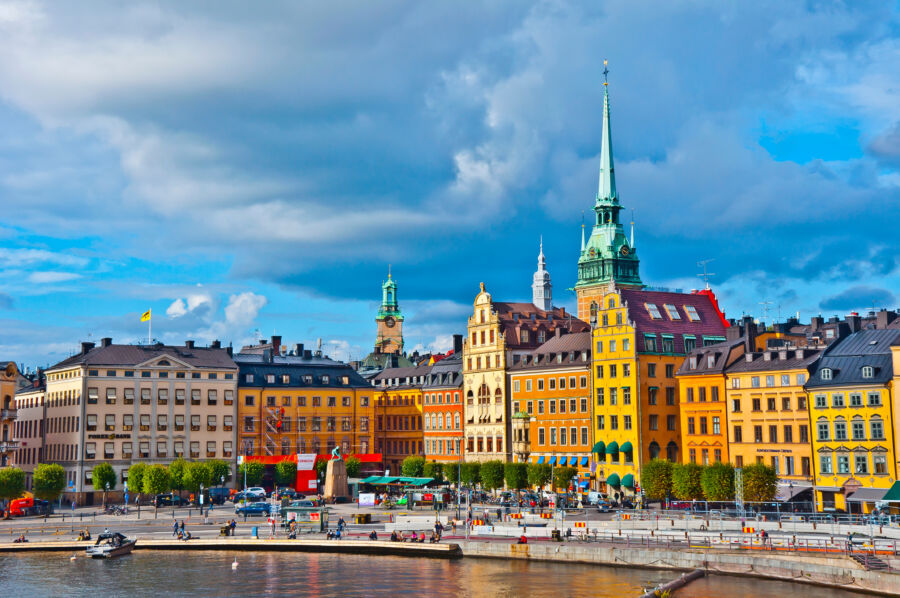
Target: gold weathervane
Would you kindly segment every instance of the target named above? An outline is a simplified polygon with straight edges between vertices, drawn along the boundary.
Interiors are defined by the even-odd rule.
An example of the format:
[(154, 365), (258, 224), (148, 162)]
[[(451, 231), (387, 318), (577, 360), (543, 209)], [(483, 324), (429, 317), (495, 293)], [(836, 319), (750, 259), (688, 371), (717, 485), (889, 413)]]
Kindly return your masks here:
[(608, 72), (609, 72), (607, 67), (608, 63), (608, 60), (604, 59), (603, 63), (604, 65), (604, 71), (603, 69), (602, 73), (604, 76), (604, 86), (608, 86)]

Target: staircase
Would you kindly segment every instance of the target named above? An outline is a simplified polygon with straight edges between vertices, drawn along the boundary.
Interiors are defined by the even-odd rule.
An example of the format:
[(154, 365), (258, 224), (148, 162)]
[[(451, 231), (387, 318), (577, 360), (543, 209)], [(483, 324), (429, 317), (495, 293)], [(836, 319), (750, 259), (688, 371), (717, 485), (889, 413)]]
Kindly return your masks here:
[(867, 570), (882, 571), (886, 571), (890, 569), (887, 563), (876, 556), (866, 553), (861, 554), (857, 553), (850, 553), (850, 557), (861, 565)]

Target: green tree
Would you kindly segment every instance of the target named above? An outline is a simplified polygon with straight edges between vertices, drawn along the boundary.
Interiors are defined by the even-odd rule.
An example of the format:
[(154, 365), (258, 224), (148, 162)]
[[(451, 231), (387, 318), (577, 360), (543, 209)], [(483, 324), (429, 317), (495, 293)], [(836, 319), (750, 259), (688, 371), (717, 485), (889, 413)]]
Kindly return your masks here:
[(467, 486), (473, 487), (481, 480), (480, 476), (481, 464), (477, 462), (467, 462), (462, 464), (461, 469), (461, 483)]
[(33, 475), (32, 487), (34, 495), (37, 497), (51, 502), (57, 499), (65, 488), (66, 484), (65, 470), (59, 464), (39, 464), (35, 469)]
[(288, 459), (285, 459), (276, 464), (275, 469), (275, 480), (277, 486), (288, 486), (292, 487), (296, 485), (297, 477), (297, 463)]
[(566, 466), (562, 467), (555, 467), (553, 473), (553, 485), (555, 489), (559, 489), (565, 491), (567, 491), (573, 477), (577, 476), (577, 470), (575, 467)]
[(480, 470), (481, 483), (484, 490), (492, 491), (503, 487), (504, 481), (504, 462), (497, 460), (492, 460), (482, 463)]
[(25, 487), (25, 474), (21, 469), (13, 467), (0, 469), (0, 498), (8, 501), (18, 498), (24, 493)]
[[(239, 484), (244, 484), (246, 473), (246, 483), (247, 487), (258, 486), (262, 481), (265, 474), (265, 465), (257, 461), (245, 461), (238, 467), (238, 480)], [(317, 472), (319, 469), (319, 463), (316, 464)], [(324, 460), (320, 463), (326, 463)]]
[(431, 477), (437, 482), (442, 482), (444, 477), (443, 474), (443, 464), (432, 461), (433, 462), (426, 462), (423, 467), (423, 477)]
[(447, 463), (443, 468), (443, 474), (447, 482), (451, 484), (459, 484), (459, 479), (460, 463)]
[(644, 464), (641, 470), (641, 485), (645, 497), (650, 501), (659, 501), (665, 499), (672, 489), (672, 463), (666, 460), (658, 459), (654, 459)]
[(171, 489), (178, 491), (185, 489), (183, 478), (187, 463), (184, 459), (179, 457), (172, 462), (168, 467), (169, 477), (170, 477)]
[(212, 471), (208, 464), (204, 462), (189, 462), (184, 465), (182, 482), (184, 489), (192, 493), (199, 493), (201, 484), (205, 488), (209, 488), (212, 484)]
[(422, 474), (425, 462), (424, 457), (418, 456), (408, 456), (402, 461), (401, 472), (403, 476), (412, 477), (422, 477)]
[(213, 459), (206, 462), (210, 469), (211, 475), (210, 483), (214, 486), (223, 485), (223, 477), (226, 483), (231, 480), (231, 471), (228, 462), (218, 459)]
[(539, 488), (542, 488), (550, 482), (551, 478), (551, 467), (547, 464), (531, 463), (527, 465), (527, 476), (529, 485)]
[(743, 497), (746, 502), (768, 502), (773, 500), (775, 496), (778, 476), (773, 467), (760, 463), (754, 463), (743, 468)]
[(146, 466), (143, 475), (143, 492), (152, 496), (158, 494), (168, 492), (171, 488), (171, 480), (169, 472), (167, 468), (158, 464)]
[(142, 463), (135, 463), (129, 467), (127, 483), (130, 490), (134, 493), (140, 495), (143, 491), (143, 486), (144, 474), (148, 465)]
[(701, 485), (703, 493), (708, 501), (729, 501), (733, 500), (735, 496), (734, 489), (734, 467), (728, 463), (716, 463), (703, 467), (701, 475)]
[(701, 500), (704, 496), (701, 481), (703, 471), (703, 467), (694, 463), (689, 463), (685, 464), (674, 464), (672, 471), (672, 488), (674, 496), (681, 500)]
[(345, 466), (348, 477), (355, 478), (359, 476), (361, 468), (361, 460), (356, 457), (350, 457), (345, 459)]
[(109, 463), (99, 463), (92, 469), (92, 483), (95, 491), (103, 491), (103, 506), (106, 506), (107, 491), (115, 489), (117, 478), (115, 471)]
[(511, 489), (520, 490), (528, 486), (527, 464), (519, 462), (511, 462), (504, 465), (504, 477), (507, 488)]

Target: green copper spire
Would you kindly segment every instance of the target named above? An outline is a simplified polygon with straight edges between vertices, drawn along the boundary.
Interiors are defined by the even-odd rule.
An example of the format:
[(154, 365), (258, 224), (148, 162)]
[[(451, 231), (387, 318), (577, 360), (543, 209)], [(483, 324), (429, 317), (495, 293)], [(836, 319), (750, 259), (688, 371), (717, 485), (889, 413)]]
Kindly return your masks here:
[(378, 312), (378, 318), (382, 318), (391, 315), (397, 320), (404, 320), (399, 307), (397, 295), (397, 283), (392, 279), (389, 265), (389, 273), (388, 280), (382, 284), (383, 298), (381, 306)]
[[(604, 87), (603, 125), (601, 147), (601, 158), (597, 202), (604, 200), (614, 202), (618, 202), (615, 180), (613, 154), (612, 149), (609, 104), (608, 83), (605, 79)], [(609, 73), (604, 61), (604, 78)]]

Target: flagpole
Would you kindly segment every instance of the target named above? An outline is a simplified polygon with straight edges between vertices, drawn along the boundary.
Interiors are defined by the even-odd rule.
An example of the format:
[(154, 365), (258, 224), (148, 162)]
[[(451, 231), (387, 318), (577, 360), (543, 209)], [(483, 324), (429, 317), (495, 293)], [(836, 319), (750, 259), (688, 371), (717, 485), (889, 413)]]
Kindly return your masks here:
[(152, 311), (148, 320), (148, 345), (152, 345)]

